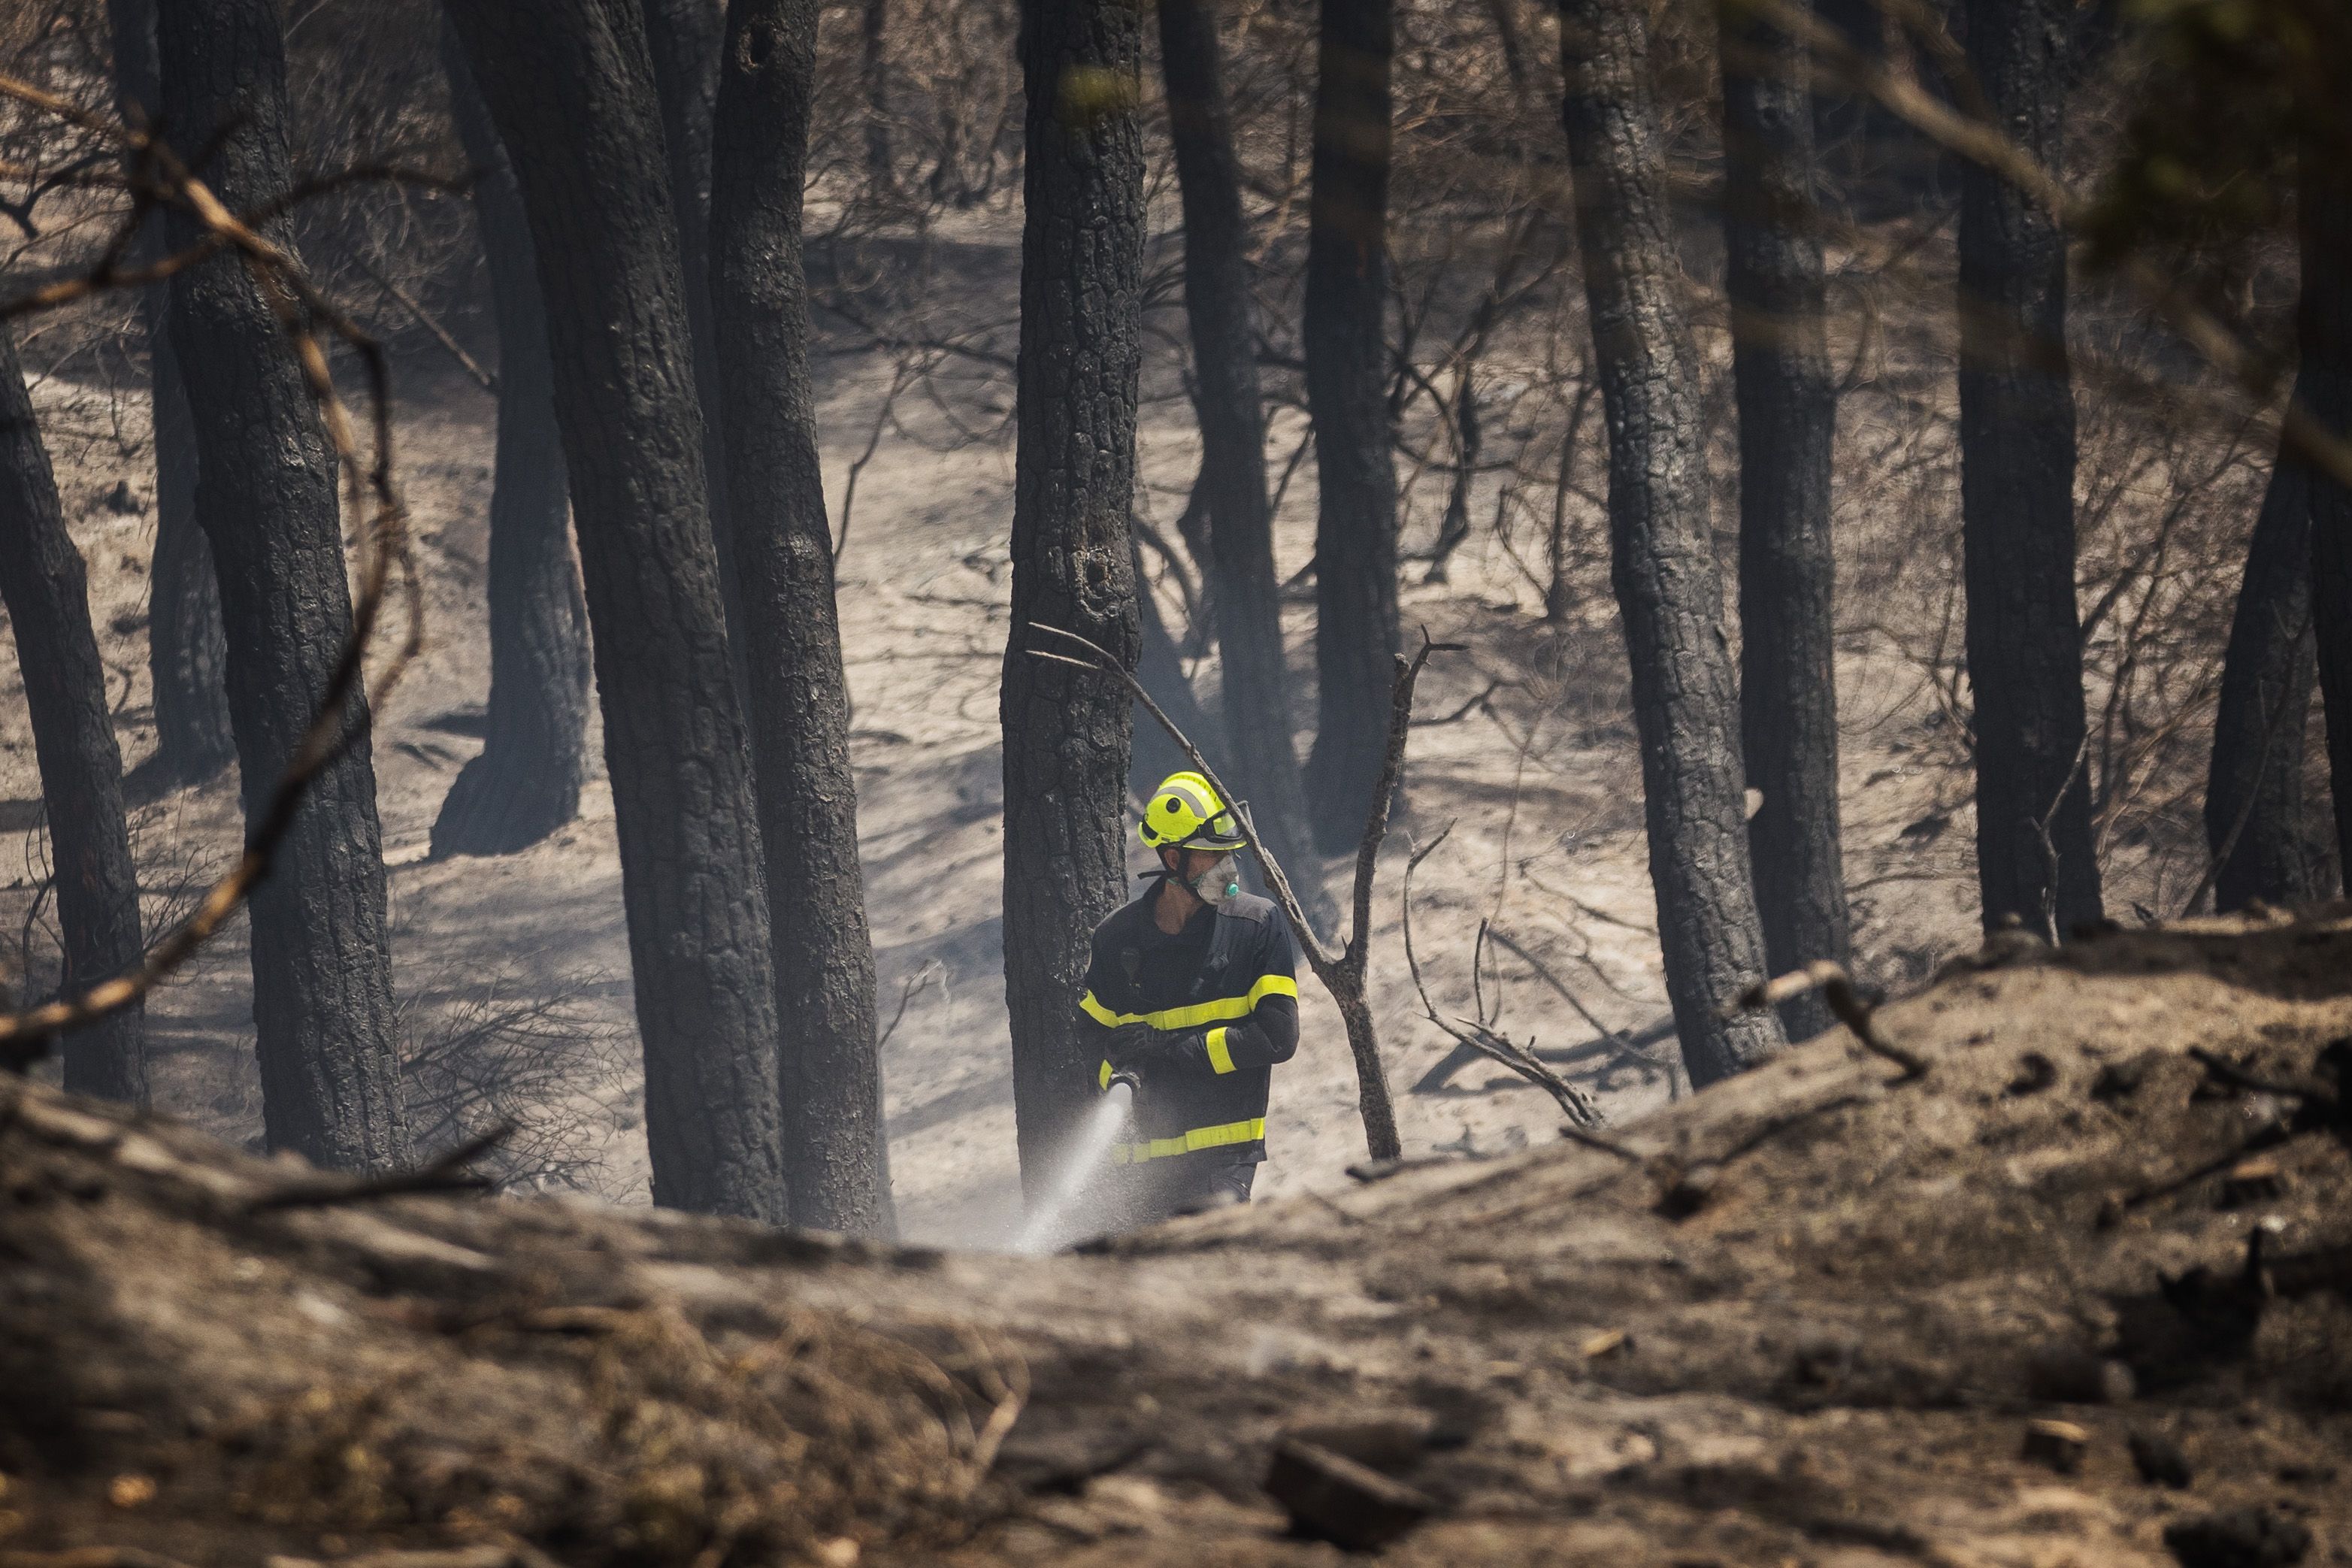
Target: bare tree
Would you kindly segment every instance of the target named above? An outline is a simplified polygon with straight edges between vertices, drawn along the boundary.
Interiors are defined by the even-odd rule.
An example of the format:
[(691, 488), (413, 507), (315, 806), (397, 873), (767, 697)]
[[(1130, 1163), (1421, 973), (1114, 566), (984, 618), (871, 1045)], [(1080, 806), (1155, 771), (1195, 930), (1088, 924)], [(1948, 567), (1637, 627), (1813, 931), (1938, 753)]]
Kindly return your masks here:
[[(276, 308), (294, 309), (273, 280), (269, 295), (236, 254), (217, 254), (173, 276), (173, 328), (201, 453), (196, 508), (217, 567), (227, 643), (228, 691), (248, 824), (259, 822), (330, 685), (352, 626), (334, 457), (302, 373), (284, 342)], [(269, 1144), (337, 1169), (386, 1169), (407, 1160), (386, 927), (386, 895), (365, 693), (354, 688), (344, 708), (345, 743), (303, 795), (271, 876), (253, 892), (251, 955), (265, 1126)], [(292, 188), (285, 127), (283, 44), (272, 0), (175, 0), (158, 16), (163, 116), (183, 146), (210, 151), (199, 172), (230, 211), (266, 210)], [(177, 249), (205, 234), (194, 216), (175, 206), (168, 230)]]
[[(2338, 441), (2352, 434), (2352, 173), (2344, 146), (2313, 134), (2303, 143), (2298, 207), (2302, 278), (2296, 328), (2300, 362), (2294, 397), (2310, 419)], [(2308, 473), (2311, 540), (2311, 594), (2319, 681), (2326, 712), (2328, 759), (2339, 864), (2352, 881), (2352, 489), (2336, 474), (2314, 463)]]
[(1210, 525), (1205, 562), (1216, 616), (1225, 725), (1236, 775), (1252, 802), (1255, 820), (1284, 863), (1299, 870), (1310, 913), (1328, 921), (1331, 911), (1312, 868), (1308, 816), (1292, 736), (1288, 675), (1264, 462), (1265, 426), (1256, 364), (1256, 326), (1231, 112), (1222, 78), (1214, 10), (1205, 0), (1162, 0), (1157, 10), (1171, 130), (1184, 214), (1184, 290), (1193, 353), (1195, 410), (1203, 446), (1201, 475)]
[[(2102, 915), (2089, 777), (2083, 764), (2085, 729), (2081, 627), (2075, 595), (2075, 413), (2066, 355), (2066, 238), (2050, 208), (2002, 174), (1973, 161), (1964, 166), (1959, 228), (1960, 440), (1969, 677), (1973, 689), (1979, 873), (1983, 921), (1989, 928), (2012, 916), (2062, 931)], [(2072, 5), (2058, 0), (1969, 0), (1968, 57), (1990, 105), (2032, 160), (2054, 167), (2059, 153)]]
[(1723, 632), (1721, 592), (1707, 526), (1696, 359), (1675, 291), (1679, 273), (1656, 109), (1650, 94), (1648, 13), (1640, 0), (1566, 0), (1561, 8), (1563, 110), (1595, 355), (1608, 416), (1612, 579), (1626, 637), (1642, 759), (1650, 858), (1668, 988), (1692, 1084), (1701, 1087), (1750, 1067), (1782, 1042), (1775, 1018), (1732, 1010), (1742, 989), (1762, 976), (1767, 960), (1750, 883), (1736, 682)]
[(849, 759), (849, 704), (837, 620), (831, 532), (819, 463), (808, 362), (808, 299), (803, 261), (802, 200), (813, 100), (818, 0), (736, 0), (730, 8), (713, 138), (711, 294), (721, 333), (718, 366), (733, 518), (751, 719), (778, 992), (783, 1162), (794, 1223), (831, 1230), (888, 1235), (894, 1227), (885, 1170), (874, 961), (858, 853), (855, 784)]
[(1392, 0), (1322, 0), (1318, 40), (1304, 331), (1307, 388), (1319, 483), (1316, 563), (1318, 726), (1307, 770), (1318, 843), (1328, 854), (1351, 848), (1370, 809), (1368, 793), (1380, 771), (1398, 626), (1396, 534), (1397, 497), (1388, 395), (1388, 196), (1391, 158), (1391, 75), (1393, 36)]
[(1140, 13), (1123, 0), (1024, 0), (1020, 55), (1027, 92), (1011, 622), (1002, 682), (1005, 856), (1003, 933), (1018, 1140), (1024, 1191), (1034, 1200), (1053, 1179), (1061, 1144), (1094, 1095), (1076, 1010), (1093, 927), (1126, 899), (1123, 805), (1131, 739), (1129, 689), (1117, 676), (1029, 657), (1039, 624), (1078, 632), (1133, 668), (1139, 638), (1128, 523), (1133, 491), (1144, 212), (1139, 97)]
[[(17, 649), (42, 784), (66, 959), (64, 985), (68, 990), (134, 968), (142, 952), (139, 889), (124, 817), (119, 754), (104, 675), (90, 622), (85, 564), (67, 530), (53, 474), (17, 360), (13, 333), (0, 324), (0, 588)], [(143, 1106), (149, 1098), (142, 1009), (135, 1005), (100, 1020), (65, 1041), (65, 1084), (70, 1090)]]
[(2316, 676), (2313, 634), (2311, 475), (2290, 449), (2282, 446), (2249, 544), (2224, 658), (2211, 745), (2204, 816), (2216, 910), (2232, 911), (2257, 899), (2291, 906), (2315, 897), (2304, 798), (2305, 732)]
[[(156, 734), (155, 770), (172, 784), (193, 784), (215, 777), (236, 759), (226, 686), (226, 644), (210, 546), (195, 516), (197, 462), (193, 418), (169, 330), (170, 288), (158, 282), (142, 290), (141, 309), (150, 363), (151, 437), (156, 472), (156, 540), (150, 566), (149, 660)], [(154, 0), (110, 0), (118, 106), (127, 124), (154, 126), (162, 110)], [(137, 247), (151, 260), (163, 250), (163, 214), (158, 209), (145, 220)]]
[[(1828, 358), (1806, 50), (1788, 34), (1729, 5), (1721, 11), (1727, 267), (1739, 447), (1741, 677), (1741, 731), (1748, 782), (1763, 798), (1748, 828), (1756, 894), (1770, 970), (1779, 974), (1823, 958), (1843, 966), (1849, 959), (1849, 922), (1841, 854), (1831, 488), (1837, 396)], [(1834, 1023), (1816, 994), (1786, 1005), (1781, 1016), (1792, 1037), (1809, 1037)]]
[(740, 713), (731, 678), (704, 484), (701, 421), (656, 97), (642, 16), (634, 0), (501, 0), (448, 7), (515, 169), (536, 247), (603, 706), (646, 1081), (646, 1131), (657, 1204), (781, 1221), (787, 1217), (778, 1142), (776, 1023), (761, 846)]
[(506, 854), (540, 841), (575, 816), (587, 763), (584, 752), (591, 673), (585, 606), (572, 542), (568, 486), (554, 402), (553, 375), (531, 235), (514, 174), (453, 32), (445, 29), (444, 54), (456, 124), (474, 171), (473, 200), (488, 271), (499, 343), (497, 440), (489, 521), (488, 591), (490, 673), (483, 751), (465, 765), (446, 797), (431, 834), (434, 856)]

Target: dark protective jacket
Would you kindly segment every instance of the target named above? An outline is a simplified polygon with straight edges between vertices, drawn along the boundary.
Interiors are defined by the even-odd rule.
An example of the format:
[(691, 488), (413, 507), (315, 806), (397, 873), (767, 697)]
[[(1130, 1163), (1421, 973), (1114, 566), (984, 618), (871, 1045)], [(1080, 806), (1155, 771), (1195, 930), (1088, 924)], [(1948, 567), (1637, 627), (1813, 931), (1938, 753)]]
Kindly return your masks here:
[(1290, 1059), (1297, 1044), (1297, 994), (1292, 942), (1286, 921), (1269, 900), (1245, 893), (1201, 910), (1174, 936), (1159, 931), (1150, 908), (1160, 886), (1154, 880), (1141, 896), (1108, 917), (1095, 931), (1081, 1010), (1092, 1026), (1087, 1033), (1101, 1059), (1097, 1086), (1107, 1089), (1113, 1071), (1106, 1048), (1113, 1028), (1139, 1022), (1168, 1031), (1200, 1031), (1205, 1048), (1178, 1064), (1146, 1071), (1134, 1112), (1136, 1140), (1113, 1154), (1122, 1163), (1211, 1155), (1225, 1163), (1262, 1162), (1272, 1066)]

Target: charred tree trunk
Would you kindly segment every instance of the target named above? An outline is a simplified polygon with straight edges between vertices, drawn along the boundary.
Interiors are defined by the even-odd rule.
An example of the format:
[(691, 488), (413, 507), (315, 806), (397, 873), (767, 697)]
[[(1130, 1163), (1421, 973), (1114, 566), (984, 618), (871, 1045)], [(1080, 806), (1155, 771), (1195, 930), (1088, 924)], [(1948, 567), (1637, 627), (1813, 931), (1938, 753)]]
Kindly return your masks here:
[[(1216, 606), (1225, 727), (1238, 787), (1247, 792), (1255, 823), (1282, 863), (1304, 876), (1310, 906), (1318, 894), (1305, 795), (1293, 742), (1287, 671), (1264, 458), (1265, 428), (1257, 373), (1255, 318), (1238, 166), (1221, 69), (1214, 11), (1206, 0), (1160, 0), (1159, 26), (1171, 127), (1184, 216), (1184, 287), (1195, 366), (1195, 410), (1203, 445), (1201, 478), (1209, 519), (1206, 598)], [(1328, 919), (1328, 898), (1316, 916)]]
[[(323, 698), (352, 627), (333, 452), (283, 330), (243, 260), (230, 252), (180, 271), (173, 281), (173, 328), (201, 453), (196, 510), (217, 565), (227, 646), (227, 685), (247, 822), (257, 821)], [(353, 689), (342, 715), (346, 743), (312, 780), (250, 906), (254, 1004), (268, 1142), (335, 1169), (380, 1169), (403, 1163), (408, 1155), (386, 926), (386, 895), (365, 694)], [(211, 150), (199, 172), (230, 211), (262, 209), (289, 191), (283, 45), (272, 0), (173, 0), (158, 17), (164, 117), (182, 148)], [(195, 243), (201, 232), (192, 216), (174, 211), (169, 231), (175, 249)]]
[(885, 1236), (895, 1229), (884, 1167), (874, 962), (858, 854), (855, 787), (849, 755), (849, 705), (837, 620), (831, 534), (816, 446), (801, 230), (819, 0), (736, 0), (730, 8), (713, 139), (712, 303), (728, 328), (719, 343), (719, 371), (731, 495), (740, 498), (732, 521), (751, 696), (750, 729), (772, 913), (772, 949), (778, 984), (783, 1163), (795, 1225)]
[(1565, 0), (1560, 8), (1565, 126), (1598, 370), (1608, 419), (1612, 582), (1625, 629), (1642, 756), (1650, 859), (1668, 989), (1692, 1084), (1702, 1087), (1753, 1066), (1783, 1040), (1772, 1016), (1737, 1009), (1740, 990), (1761, 977), (1767, 962), (1749, 878), (1736, 680), (1722, 626), (1722, 597), (1707, 521), (1702, 421), (1696, 355), (1675, 292), (1679, 275), (1657, 117), (1650, 95), (1646, 9), (1640, 0)]
[(1002, 683), (1005, 855), (1003, 940), (1013, 1059), (1016, 1129), (1024, 1190), (1034, 1203), (1053, 1179), (1062, 1143), (1094, 1096), (1076, 1011), (1093, 927), (1127, 897), (1123, 805), (1130, 747), (1130, 693), (1117, 677), (1033, 658), (1030, 650), (1066, 651), (1036, 624), (1078, 632), (1133, 668), (1139, 637), (1128, 519), (1133, 496), (1144, 210), (1139, 124), (1140, 11), (1121, 0), (1023, 0), (1020, 49), (1027, 100), (1011, 626)]
[[(1841, 860), (1831, 485), (1837, 400), (1826, 347), (1824, 266), (1816, 227), (1811, 114), (1805, 49), (1785, 33), (1727, 9), (1721, 39), (1726, 156), (1725, 219), (1740, 466), (1741, 733), (1748, 782), (1763, 798), (1748, 826), (1750, 862), (1769, 967), (1776, 976), (1823, 959), (1847, 964), (1850, 924)], [(1804, 1039), (1835, 1022), (1816, 994), (1809, 994), (1780, 1010), (1790, 1037)]]
[(1318, 37), (1304, 328), (1309, 410), (1315, 434), (1319, 489), (1317, 550), (1318, 728), (1306, 770), (1317, 837), (1324, 851), (1338, 854), (1354, 847), (1370, 808), (1369, 795), (1381, 766), (1398, 626), (1395, 482), (1386, 390), (1387, 208), (1391, 155), (1391, 0), (1323, 0)]
[[(85, 564), (68, 531), (51, 469), (8, 329), (0, 325), (0, 588), (14, 634), (41, 778), (64, 948), (66, 988), (79, 988), (138, 964), (142, 953), (139, 890), (124, 818), (121, 758), (89, 610)], [(64, 1083), (69, 1090), (144, 1107), (149, 1098), (142, 1009), (134, 1005), (64, 1041)]]
[[(1984, 923), (1989, 929), (2015, 915), (2035, 931), (2063, 932), (2102, 915), (2087, 773), (2074, 540), (2075, 416), (2067, 363), (2065, 241), (2052, 215), (2001, 176), (1972, 162), (1964, 166), (1958, 240), (1961, 356), (1958, 380), (1968, 658), (1975, 707), (1979, 867)], [(2053, 168), (2059, 161), (2070, 5), (2063, 0), (1970, 0), (1969, 59), (1994, 110), (2030, 156)]]
[(749, 666), (742, 644), (742, 595), (732, 546), (718, 367), (718, 348), (709, 276), (713, 125), (725, 16), (723, 0), (643, 0), (644, 16), (660, 113), (694, 360), (695, 387), (703, 416), (703, 449), (709, 512), (739, 706), (749, 702)]
[[(170, 332), (170, 286), (160, 282), (142, 290), (142, 325), (149, 346), (152, 439), (156, 465), (156, 540), (150, 565), (149, 659), (156, 745), (152, 769), (169, 785), (200, 783), (214, 778), (236, 759), (226, 686), (226, 646), (210, 547), (195, 517), (196, 458), (194, 425)], [(118, 105), (128, 122), (156, 124), (161, 107), (154, 0), (110, 0)], [(163, 218), (160, 210), (150, 216), (137, 245), (140, 255), (152, 258), (162, 252)]]
[[(2352, 174), (2338, 147), (2313, 140), (2304, 148), (2299, 199), (2302, 279), (2297, 321), (2300, 365), (2294, 395), (2305, 412), (2339, 441), (2352, 437)], [(2339, 869), (2352, 883), (2352, 490), (2315, 464), (2306, 466), (2311, 526), (2311, 589), (2318, 679), (2323, 695)]]
[(637, 1012), (646, 1060), (647, 1130), (656, 1203), (781, 1222), (787, 1217), (778, 1139), (777, 1027), (761, 845), (740, 707), (731, 679), (702, 469), (704, 447), (656, 98), (641, 16), (634, 0), (499, 0), (448, 7), (517, 174), (534, 240), (590, 618), (620, 846)]
[(2233, 911), (2258, 899), (2283, 905), (2306, 903), (2325, 891), (2313, 883), (2304, 786), (2305, 730), (2316, 679), (2311, 588), (2312, 552), (2310, 472), (2283, 443), (2252, 537), (2223, 665), (2204, 816), (2209, 849), (2215, 859), (2214, 897), (2216, 911)]
[(515, 177), (453, 33), (445, 33), (444, 54), (457, 124), (475, 176), (473, 201), (489, 273), (499, 345), (497, 443), (489, 521), (488, 586), (490, 678), (484, 750), (461, 770), (440, 810), (431, 835), (433, 856), (507, 854), (538, 842), (576, 816), (584, 772), (590, 669), (586, 612), (571, 537), (567, 479), (554, 409), (553, 377), (531, 237)]

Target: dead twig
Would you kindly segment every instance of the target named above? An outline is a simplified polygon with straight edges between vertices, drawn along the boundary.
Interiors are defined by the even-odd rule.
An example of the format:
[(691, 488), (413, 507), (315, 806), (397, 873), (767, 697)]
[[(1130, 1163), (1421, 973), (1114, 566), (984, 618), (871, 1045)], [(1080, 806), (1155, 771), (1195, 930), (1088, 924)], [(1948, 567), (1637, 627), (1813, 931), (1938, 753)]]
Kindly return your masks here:
[(1593, 1137), (1581, 1130), (1603, 1125), (1603, 1120), (1591, 1098), (1552, 1071), (1535, 1054), (1531, 1045), (1523, 1047), (1493, 1028), (1486, 1018), (1445, 1020), (1435, 1008), (1418, 964), (1412, 923), (1412, 879), (1419, 865), (1444, 842), (1455, 824), (1451, 820), (1429, 844), (1410, 854), (1401, 887), (1402, 938), (1410, 973), (1426, 1017), (1458, 1044), (1472, 1048), (1537, 1085), (1552, 1097), (1569, 1121), (1564, 1136), (1631, 1160), (1639, 1158), (1609, 1140)]
[(877, 1050), (890, 1040), (905, 1016), (912, 999), (936, 983), (942, 983), (946, 966), (940, 960), (934, 958), (928, 961), (905, 980), (893, 1017), (877, 1037), (876, 1046)]
[(1874, 1005), (1862, 998), (1845, 970), (1832, 961), (1822, 960), (1785, 975), (1749, 986), (1738, 998), (1738, 1006), (1750, 1009), (1775, 1006), (1789, 1000), (1818, 991), (1834, 1016), (1852, 1032), (1866, 1050), (1903, 1068), (1902, 1082), (1927, 1077), (1930, 1068), (1925, 1058), (1887, 1040), (1876, 1026)]
[(433, 314), (391, 278), (372, 264), (355, 247), (348, 252), (358, 268), (389, 297), (403, 307), (467, 373), (482, 389), (495, 395), (499, 388), (496, 375), (480, 365), (453, 335)]
[(1246, 804), (1226, 784), (1199, 749), (1118, 658), (1079, 633), (1032, 621), (1031, 629), (1064, 638), (1091, 653), (1086, 659), (1041, 648), (1027, 649), (1032, 657), (1108, 674), (1122, 681), (1212, 786), (1241, 816), (1253, 854), (1310, 966), (1339, 1007), (1356, 1068), (1369, 1152), (1374, 1160), (1400, 1158), (1402, 1152), (1391, 1100), (1366, 993), (1373, 875), (1399, 782), (1409, 732), (1413, 691), (1421, 671), (1433, 653), (1462, 650), (1464, 645), (1433, 643), (1423, 629), (1421, 647), (1411, 659), (1395, 657), (1390, 723), (1383, 760), (1357, 855), (1351, 908), (1351, 928), (1344, 946), (1336, 950), (1320, 938), (1307, 920), (1286, 875), (1255, 827)]
[(457, 1146), (421, 1167), (356, 1180), (304, 1182), (257, 1198), (247, 1207), (248, 1214), (329, 1206), (402, 1195), (490, 1191), (497, 1185), (492, 1178), (471, 1171), (471, 1164), (502, 1142), (516, 1130), (509, 1121)]

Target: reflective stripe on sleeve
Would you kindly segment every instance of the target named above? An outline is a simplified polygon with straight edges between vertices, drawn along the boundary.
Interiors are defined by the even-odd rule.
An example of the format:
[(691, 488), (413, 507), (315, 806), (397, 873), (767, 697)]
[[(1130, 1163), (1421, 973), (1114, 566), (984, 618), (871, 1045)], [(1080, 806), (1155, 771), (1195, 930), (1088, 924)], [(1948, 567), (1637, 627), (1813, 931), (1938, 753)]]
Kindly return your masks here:
[(1109, 1028), (1139, 1022), (1162, 1030), (1175, 1030), (1245, 1018), (1262, 998), (1270, 995), (1298, 996), (1297, 986), (1293, 976), (1267, 973), (1258, 978), (1246, 994), (1216, 999), (1187, 1006), (1143, 1014), (1117, 1014), (1099, 1002), (1089, 989), (1082, 997), (1078, 1005), (1094, 1021)]
[(1111, 1083), (1114, 1070), (1111, 1063), (1106, 1058), (1101, 1061), (1098, 1078), (1098, 1090), (1107, 1091)]
[(1206, 1055), (1213, 1071), (1219, 1075), (1230, 1074), (1235, 1070), (1235, 1065), (1229, 1050), (1227, 1027), (1221, 1026), (1209, 1030), (1205, 1038)]
[(1260, 1117), (1240, 1121), (1190, 1130), (1181, 1135), (1114, 1146), (1111, 1157), (1115, 1164), (1130, 1164), (1182, 1155), (1202, 1150), (1260, 1142), (1265, 1136), (1265, 1118)]

